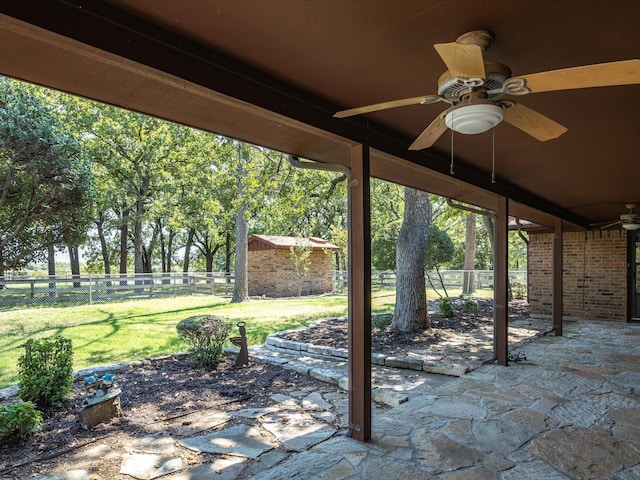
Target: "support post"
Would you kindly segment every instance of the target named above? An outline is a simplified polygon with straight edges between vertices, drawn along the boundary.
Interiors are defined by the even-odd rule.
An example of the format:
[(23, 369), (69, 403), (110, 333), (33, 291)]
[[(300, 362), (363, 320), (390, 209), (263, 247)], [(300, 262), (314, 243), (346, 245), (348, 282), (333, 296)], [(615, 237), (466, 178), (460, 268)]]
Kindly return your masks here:
[(494, 291), (494, 303), (495, 355), (499, 365), (508, 366), (508, 197), (499, 197), (498, 204), (496, 222), (496, 247), (494, 271), (495, 280)]
[(370, 240), (370, 205), (369, 150), (367, 146), (358, 145), (351, 148), (351, 178), (349, 189), (349, 258), (348, 305), (349, 327), (348, 331), (349, 349), (348, 355), (349, 375), (349, 428), (353, 438), (363, 442), (371, 439), (371, 263)]
[(561, 218), (556, 218), (554, 225), (554, 234), (552, 246), (553, 250), (552, 259), (553, 294), (552, 292), (552, 313), (553, 331), (556, 336), (562, 336), (563, 332), (563, 321), (562, 317), (563, 299), (563, 230)]

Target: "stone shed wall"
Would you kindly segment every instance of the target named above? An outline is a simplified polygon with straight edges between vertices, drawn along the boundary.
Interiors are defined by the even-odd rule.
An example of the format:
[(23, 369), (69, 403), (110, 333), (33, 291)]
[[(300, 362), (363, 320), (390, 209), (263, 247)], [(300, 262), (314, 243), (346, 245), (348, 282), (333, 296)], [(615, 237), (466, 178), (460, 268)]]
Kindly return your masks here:
[(333, 288), (332, 281), (332, 260), (331, 253), (320, 250), (315, 250), (310, 254), (311, 262), (307, 275), (301, 279), (297, 274), (290, 256), (289, 249), (282, 249), (256, 250), (248, 250), (248, 288), (250, 296), (286, 297), (299, 295), (302, 286), (302, 295), (312, 295), (331, 292)]
[[(563, 236), (563, 314), (570, 317), (595, 320), (627, 321), (627, 261), (626, 232), (621, 230), (603, 230), (584, 232), (565, 232)], [(530, 233), (528, 273), (529, 301), (531, 314), (551, 315), (552, 311), (552, 242), (553, 234), (540, 234)]]

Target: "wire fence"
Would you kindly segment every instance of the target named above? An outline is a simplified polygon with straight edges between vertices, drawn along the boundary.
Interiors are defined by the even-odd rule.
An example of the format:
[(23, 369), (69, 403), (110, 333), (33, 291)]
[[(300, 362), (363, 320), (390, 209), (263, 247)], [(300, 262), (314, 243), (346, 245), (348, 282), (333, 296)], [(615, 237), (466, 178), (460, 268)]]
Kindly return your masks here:
[(233, 292), (234, 276), (219, 272), (177, 273), (158, 273), (115, 275), (84, 275), (28, 276), (20, 274), (0, 277), (0, 306), (9, 307), (18, 305), (49, 306), (57, 304), (85, 304), (102, 303), (120, 300), (199, 294), (220, 295), (227, 295)]

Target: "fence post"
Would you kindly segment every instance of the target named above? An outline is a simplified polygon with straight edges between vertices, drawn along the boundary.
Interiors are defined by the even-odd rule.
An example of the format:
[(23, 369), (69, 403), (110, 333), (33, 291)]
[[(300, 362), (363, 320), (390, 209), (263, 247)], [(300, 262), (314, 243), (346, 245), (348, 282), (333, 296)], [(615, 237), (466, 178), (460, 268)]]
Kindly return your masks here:
[(89, 304), (92, 305), (92, 276), (93, 275), (89, 274)]

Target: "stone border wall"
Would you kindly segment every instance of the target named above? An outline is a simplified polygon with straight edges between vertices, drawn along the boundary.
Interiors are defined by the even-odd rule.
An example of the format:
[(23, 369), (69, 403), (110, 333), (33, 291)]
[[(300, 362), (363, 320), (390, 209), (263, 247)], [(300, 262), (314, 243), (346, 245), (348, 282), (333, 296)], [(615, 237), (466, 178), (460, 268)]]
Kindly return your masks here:
[[(265, 343), (265, 347), (273, 351), (285, 354), (346, 361), (348, 357), (348, 350), (343, 348), (334, 348), (293, 341), (281, 338), (281, 335), (317, 326), (327, 319), (323, 319), (312, 323), (307, 327), (300, 329), (288, 330), (274, 333), (267, 336)], [(422, 371), (459, 377), (473, 370), (469, 366), (431, 362), (417, 357), (401, 356), (389, 356), (374, 352), (371, 356), (371, 361), (373, 365), (395, 368)]]

